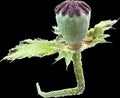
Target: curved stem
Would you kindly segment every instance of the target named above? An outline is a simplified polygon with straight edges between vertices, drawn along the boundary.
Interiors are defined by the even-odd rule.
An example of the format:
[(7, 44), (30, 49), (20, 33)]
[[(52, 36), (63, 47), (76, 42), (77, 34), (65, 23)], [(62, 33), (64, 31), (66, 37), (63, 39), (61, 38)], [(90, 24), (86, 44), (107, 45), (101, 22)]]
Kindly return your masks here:
[(84, 90), (85, 86), (84, 78), (83, 73), (82, 65), (81, 58), (81, 53), (78, 51), (76, 51), (73, 55), (73, 59), (74, 71), (77, 83), (77, 87), (64, 89), (60, 90), (59, 90), (54, 91), (46, 92), (41, 91), (40, 87), (38, 83), (36, 83), (37, 90), (39, 95), (45, 98), (52, 97), (61, 97), (65, 96), (78, 95), (82, 94)]

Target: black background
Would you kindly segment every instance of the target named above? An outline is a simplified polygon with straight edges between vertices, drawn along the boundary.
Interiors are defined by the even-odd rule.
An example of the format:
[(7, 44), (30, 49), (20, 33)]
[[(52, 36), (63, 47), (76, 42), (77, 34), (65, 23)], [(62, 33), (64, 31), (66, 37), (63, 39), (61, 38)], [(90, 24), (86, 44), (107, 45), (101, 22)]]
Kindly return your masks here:
[[(28, 58), (21, 60), (17, 60), (11, 63), (8, 61), (4, 61), (0, 63), (0, 98), (6, 98), (7, 95), (11, 98), (22, 98), (26, 97), (35, 98), (41, 98), (37, 93), (35, 85), (37, 81), (39, 82), (43, 91), (47, 91), (60, 89), (64, 88), (73, 87), (76, 85), (72, 64), (70, 64), (68, 71), (66, 69), (64, 60), (60, 60), (59, 62), (54, 65), (52, 65), (57, 54), (42, 58), (34, 58), (28, 59)], [(22, 40), (29, 38), (33, 39), (36, 38), (40, 38), (52, 40), (56, 37), (52, 32), (51, 26), (56, 25), (54, 10), (53, 10), (56, 5), (64, 0), (40, 0), (38, 1), (27, 1), (29, 2), (21, 1), (13, 1), (15, 2), (10, 1), (2, 2), (1, 5), (1, 12), (0, 25), (1, 23), (0, 30), (0, 60), (7, 54), (9, 49), (13, 47), (17, 44)], [(110, 30), (105, 32), (108, 33), (112, 36), (106, 40), (114, 42), (111, 44), (100, 44), (90, 49), (86, 50), (82, 53), (82, 57), (84, 73), (86, 83), (86, 87), (85, 91), (82, 95), (78, 96), (71, 96), (76, 97), (86, 98), (91, 97), (93, 98), (113, 96), (116, 97), (119, 93), (119, 68), (120, 64), (119, 60), (120, 48), (119, 40), (120, 26), (120, 22), (119, 22), (113, 26), (118, 30)], [(96, 24), (102, 20), (113, 19), (117, 19), (120, 17), (119, 12), (119, 2), (116, 0), (83, 0), (91, 6), (92, 10), (91, 27), (92, 27)]]

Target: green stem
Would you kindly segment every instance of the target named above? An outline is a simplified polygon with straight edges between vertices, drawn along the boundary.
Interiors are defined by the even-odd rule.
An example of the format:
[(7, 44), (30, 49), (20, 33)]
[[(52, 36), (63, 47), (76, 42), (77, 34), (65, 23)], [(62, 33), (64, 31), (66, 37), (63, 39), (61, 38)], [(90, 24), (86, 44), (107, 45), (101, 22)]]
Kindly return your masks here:
[(75, 95), (79, 95), (83, 93), (85, 86), (84, 78), (83, 73), (82, 66), (81, 57), (81, 53), (78, 52), (80, 51), (76, 51), (73, 55), (73, 59), (74, 71), (77, 83), (77, 87), (64, 89), (60, 90), (53, 91), (47, 92), (45, 92), (41, 91), (40, 87), (38, 83), (36, 83), (37, 90), (39, 95), (45, 98), (54, 97), (61, 97)]
[[(85, 84), (83, 72), (82, 63), (81, 58), (82, 60), (81, 53), (79, 51), (75, 51), (77, 52), (73, 54), (73, 59), (74, 71), (77, 83), (77, 87), (80, 89), (80, 87), (83, 91), (85, 87)], [(80, 92), (81, 92), (82, 91), (80, 91)]]

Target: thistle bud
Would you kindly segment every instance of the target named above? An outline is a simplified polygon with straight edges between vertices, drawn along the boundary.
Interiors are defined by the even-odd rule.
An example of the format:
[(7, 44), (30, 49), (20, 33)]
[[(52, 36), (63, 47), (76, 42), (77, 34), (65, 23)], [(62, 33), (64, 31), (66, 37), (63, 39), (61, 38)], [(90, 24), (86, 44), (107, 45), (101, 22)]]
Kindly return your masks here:
[(78, 0), (67, 0), (63, 2), (56, 6), (55, 10), (56, 16), (56, 18), (57, 24), (62, 36), (63, 36), (64, 40), (66, 40), (67, 44), (72, 45), (70, 46), (79, 45), (82, 40), (87, 36), (89, 24), (90, 23), (91, 9), (85, 2)]

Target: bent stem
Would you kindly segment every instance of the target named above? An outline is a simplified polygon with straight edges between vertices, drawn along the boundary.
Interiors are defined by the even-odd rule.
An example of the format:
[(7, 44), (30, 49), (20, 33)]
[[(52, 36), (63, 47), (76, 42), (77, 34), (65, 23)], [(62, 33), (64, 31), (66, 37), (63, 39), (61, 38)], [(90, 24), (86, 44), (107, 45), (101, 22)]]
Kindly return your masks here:
[(81, 53), (78, 51), (76, 51), (73, 55), (73, 59), (74, 71), (76, 79), (77, 85), (77, 86), (73, 88), (70, 88), (59, 90), (54, 91), (46, 92), (41, 91), (40, 87), (38, 83), (36, 83), (37, 90), (39, 95), (45, 98), (50, 97), (61, 97), (75, 95), (79, 95), (83, 93), (85, 87), (85, 83), (83, 73), (82, 64), (81, 57)]

